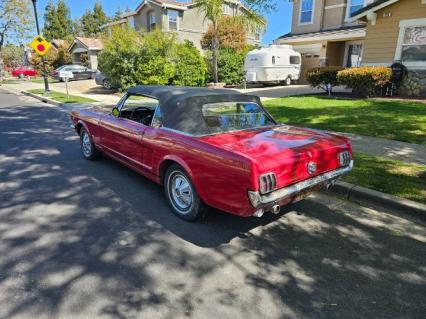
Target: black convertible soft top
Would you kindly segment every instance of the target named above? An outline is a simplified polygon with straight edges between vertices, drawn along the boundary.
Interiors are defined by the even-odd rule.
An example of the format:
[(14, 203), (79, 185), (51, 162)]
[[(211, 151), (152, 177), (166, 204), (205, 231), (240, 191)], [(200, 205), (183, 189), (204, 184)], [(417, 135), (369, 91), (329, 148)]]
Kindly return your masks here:
[(227, 89), (215, 89), (191, 87), (167, 86), (146, 86), (142, 85), (129, 88), (127, 92), (133, 95), (138, 95), (150, 97), (158, 99), (161, 111), (163, 126), (172, 129), (195, 135), (200, 135), (208, 133), (209, 129), (202, 115), (202, 106), (207, 103), (230, 102), (253, 102), (261, 106), (260, 99), (256, 96), (243, 94), (235, 90)]

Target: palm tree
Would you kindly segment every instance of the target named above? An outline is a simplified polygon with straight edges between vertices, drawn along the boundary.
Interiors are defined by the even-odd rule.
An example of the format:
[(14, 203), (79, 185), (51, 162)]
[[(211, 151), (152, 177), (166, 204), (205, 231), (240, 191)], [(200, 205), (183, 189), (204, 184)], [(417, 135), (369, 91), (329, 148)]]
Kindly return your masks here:
[[(228, 3), (235, 3), (225, 0), (195, 0), (194, 3), (204, 15), (204, 19), (211, 20), (213, 32), (212, 47), (212, 61), (214, 82), (218, 83), (218, 60), (219, 50), (218, 27), (220, 20), (224, 13), (224, 4)], [(241, 25), (251, 31), (262, 29), (266, 26), (266, 22), (264, 18), (255, 12), (244, 8), (241, 11), (239, 7), (237, 9), (238, 14), (235, 18), (241, 23)], [(242, 6), (240, 3), (238, 6)]]

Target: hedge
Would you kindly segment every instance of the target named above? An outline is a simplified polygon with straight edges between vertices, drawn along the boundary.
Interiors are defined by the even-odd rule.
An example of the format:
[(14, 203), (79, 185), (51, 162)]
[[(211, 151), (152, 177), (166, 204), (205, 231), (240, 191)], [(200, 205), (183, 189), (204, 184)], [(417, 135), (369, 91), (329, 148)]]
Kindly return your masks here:
[(355, 93), (366, 96), (370, 96), (374, 95), (378, 93), (380, 89), (390, 82), (392, 76), (392, 72), (391, 68), (378, 66), (379, 67), (363, 67), (349, 68), (338, 72), (337, 76), (337, 80), (340, 85), (344, 85), (347, 87), (352, 88)]

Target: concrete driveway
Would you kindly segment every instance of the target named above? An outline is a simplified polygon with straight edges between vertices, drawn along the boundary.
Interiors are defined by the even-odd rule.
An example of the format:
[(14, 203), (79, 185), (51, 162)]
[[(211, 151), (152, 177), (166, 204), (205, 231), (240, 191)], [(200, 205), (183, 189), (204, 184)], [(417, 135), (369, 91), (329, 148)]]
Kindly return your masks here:
[(304, 201), (285, 207), (279, 216), (267, 215), (260, 219), (252, 218), (243, 219), (215, 211), (211, 212), (204, 222), (186, 223), (173, 216), (165, 202), (161, 188), (106, 157), (94, 163), (84, 160), (80, 154), (78, 137), (69, 129), (69, 115), (56, 109), (0, 91), (0, 318), (266, 318), (424, 318), (426, 289), (425, 226), (422, 222), (391, 214), (381, 209), (356, 205), (337, 198), (318, 194)]

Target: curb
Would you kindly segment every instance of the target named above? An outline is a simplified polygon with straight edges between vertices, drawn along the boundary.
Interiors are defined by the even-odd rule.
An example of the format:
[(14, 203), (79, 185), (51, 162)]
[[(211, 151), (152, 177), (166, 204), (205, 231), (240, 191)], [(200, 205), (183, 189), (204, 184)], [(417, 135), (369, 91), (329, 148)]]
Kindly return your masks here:
[(22, 94), (32, 97), (41, 101), (45, 103), (47, 103), (58, 106), (62, 104), (62, 103), (56, 101), (36, 94), (25, 91), (21, 91)]
[(387, 208), (417, 217), (426, 221), (426, 205), (424, 204), (405, 199), (363, 187), (342, 181), (337, 181), (335, 185), (327, 192), (329, 192), (344, 196), (347, 200), (356, 202), (360, 201)]

